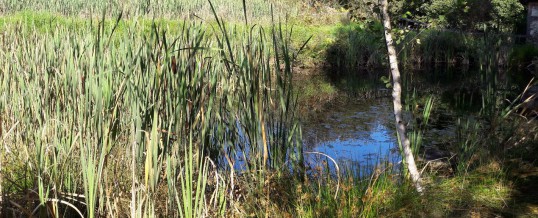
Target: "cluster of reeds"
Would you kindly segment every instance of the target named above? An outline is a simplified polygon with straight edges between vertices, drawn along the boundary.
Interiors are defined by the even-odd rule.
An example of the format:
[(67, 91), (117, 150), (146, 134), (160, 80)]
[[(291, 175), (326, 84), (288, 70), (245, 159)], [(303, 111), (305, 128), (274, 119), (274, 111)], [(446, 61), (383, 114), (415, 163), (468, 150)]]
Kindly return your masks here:
[[(243, 169), (246, 175), (253, 175), (262, 188), (269, 172), (275, 169), (300, 172), (302, 159), (300, 136), (300, 127), (296, 124), (294, 110), (296, 100), (291, 88), (292, 62), (295, 55), (290, 52), (288, 35), (277, 24), (268, 29), (257, 26), (238, 29), (217, 18), (216, 26), (205, 26), (200, 23), (183, 22), (176, 33), (168, 33), (166, 28), (155, 24), (147, 31), (139, 30), (141, 21), (136, 18), (124, 22), (120, 14), (114, 21), (87, 19), (82, 30), (72, 31), (64, 25), (50, 25), (48, 32), (38, 32), (26, 23), (11, 23), (6, 25), (0, 41), (0, 105), (1, 137), (1, 176), (2, 214), (9, 216), (113, 216), (152, 217), (161, 215), (168, 216), (194, 217), (224, 215), (236, 199), (234, 187), (235, 170)], [(212, 7), (213, 13), (218, 13), (216, 8)]]
[[(206, 0), (161, 0), (155, 1), (137, 0), (133, 1), (127, 0), (96, 0), (92, 1), (76, 0), (8, 0), (0, 2), (0, 13), (7, 13), (26, 10), (35, 11), (46, 11), (64, 14), (65, 15), (84, 16), (88, 17), (105, 11), (109, 14), (122, 10), (131, 18), (138, 15), (163, 18), (193, 18), (198, 18), (212, 20), (213, 16), (211, 9)], [(273, 11), (276, 15), (283, 16), (297, 13), (297, 8), (298, 2), (293, 0), (277, 0), (273, 1), (257, 0), (246, 1), (248, 9), (249, 16), (260, 20), (271, 21), (271, 5), (275, 6)], [(241, 2), (229, 0), (213, 0), (216, 11), (224, 18), (239, 21), (243, 20), (243, 7)]]
[(405, 46), (412, 51), (408, 57), (410, 59), (409, 63), (420, 64), (434, 64), (455, 65), (459, 66), (466, 65), (478, 66), (487, 64), (485, 58), (491, 58), (499, 66), (506, 66), (508, 63), (508, 57), (516, 41), (515, 37), (508, 34), (491, 32), (475, 33), (460, 32), (448, 30), (422, 30), (418, 32), (411, 32), (405, 36), (407, 42)]
[[(446, 30), (436, 30), (432, 29), (416, 30), (395, 29), (393, 33), (398, 46), (400, 63), (413, 69), (436, 65), (475, 65), (485, 65), (488, 57), (492, 57), (498, 66), (508, 65), (510, 51), (514, 46), (516, 38), (510, 35), (497, 33), (469, 33)], [(332, 46), (327, 50), (326, 58), (329, 64), (335, 68), (333, 74), (347, 75), (345, 74), (353, 74), (370, 69), (383, 66), (385, 55), (379, 51), (384, 46), (382, 42), (382, 32), (377, 28), (378, 24), (373, 22), (343, 25), (338, 28), (335, 34), (336, 39)]]
[(428, 130), (431, 116), (434, 108), (434, 99), (435, 99), (433, 95), (429, 96), (423, 103), (420, 98), (419, 100), (418, 94), (415, 90), (408, 100), (410, 103), (406, 104), (406, 110), (412, 112), (413, 118), (415, 118), (409, 122), (412, 123), (412, 127), (408, 133), (412, 151), (414, 156), (421, 157), (420, 151), (423, 144), (425, 134)]
[(365, 75), (359, 75), (369, 69), (380, 66), (384, 62), (385, 54), (381, 52), (383, 47), (382, 38), (382, 33), (380, 28), (373, 30), (369, 29), (369, 27), (361, 24), (354, 24), (338, 27), (336, 34), (336, 40), (333, 45), (328, 48), (326, 52), (326, 60), (331, 66), (332, 73), (342, 77), (360, 77)]
[[(325, 160), (319, 162), (308, 171), (310, 176), (306, 178), (304, 182), (298, 185), (295, 191), (297, 196), (296, 199), (295, 214), (299, 217), (376, 217), (391, 214), (393, 210), (392, 206), (396, 205), (395, 199), (398, 199), (398, 195), (405, 195), (406, 192), (412, 193), (412, 187), (403, 180), (399, 180), (400, 167), (385, 159), (370, 160), (365, 163), (342, 164), (333, 166), (333, 160), (322, 157)], [(341, 175), (336, 176), (337, 172)]]

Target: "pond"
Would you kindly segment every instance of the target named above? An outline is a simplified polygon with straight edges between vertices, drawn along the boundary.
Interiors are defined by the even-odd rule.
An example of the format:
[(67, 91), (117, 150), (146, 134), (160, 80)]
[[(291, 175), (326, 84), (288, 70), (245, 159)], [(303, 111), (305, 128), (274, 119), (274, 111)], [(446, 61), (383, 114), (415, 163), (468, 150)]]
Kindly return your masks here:
[(380, 98), (375, 100), (352, 102), (345, 103), (331, 108), (326, 112), (303, 124), (303, 138), (305, 146), (306, 156), (309, 165), (316, 164), (326, 159), (323, 155), (314, 154), (309, 152), (321, 152), (335, 159), (340, 168), (352, 168), (370, 166), (374, 166), (382, 162), (388, 161), (394, 163), (398, 163), (401, 159), (399, 155), (397, 138), (393, 127), (394, 123), (393, 106), (390, 98)]

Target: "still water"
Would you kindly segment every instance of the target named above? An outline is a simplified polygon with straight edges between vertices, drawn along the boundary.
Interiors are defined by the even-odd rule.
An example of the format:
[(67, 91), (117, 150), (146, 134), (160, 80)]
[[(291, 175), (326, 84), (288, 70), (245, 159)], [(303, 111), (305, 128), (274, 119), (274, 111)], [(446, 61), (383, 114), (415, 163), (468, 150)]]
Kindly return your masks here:
[[(384, 98), (368, 101), (350, 102), (329, 108), (327, 113), (321, 114), (303, 125), (303, 137), (305, 145), (305, 151), (321, 152), (335, 159), (340, 167), (372, 166), (384, 161), (388, 161), (394, 163), (400, 160), (396, 135), (393, 126), (394, 119), (392, 103), (389, 98)], [(317, 163), (321, 160), (327, 160), (323, 156), (315, 154), (306, 154), (309, 164)]]

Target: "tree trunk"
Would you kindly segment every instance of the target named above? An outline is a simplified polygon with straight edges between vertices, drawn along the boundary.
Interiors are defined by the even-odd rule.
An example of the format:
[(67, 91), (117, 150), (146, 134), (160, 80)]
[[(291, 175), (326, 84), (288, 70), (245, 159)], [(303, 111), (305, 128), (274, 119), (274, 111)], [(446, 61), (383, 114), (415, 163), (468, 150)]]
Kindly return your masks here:
[(387, 0), (380, 0), (382, 12), (385, 37), (388, 53), (390, 66), (393, 82), (393, 90), (392, 94), (396, 127), (399, 138), (402, 145), (405, 161), (413, 182), (418, 192), (422, 192), (423, 188), (421, 183), (420, 174), (417, 169), (411, 148), (410, 147), (410, 142), (406, 135), (406, 130), (404, 122), (402, 119), (401, 86), (401, 80), (396, 53), (391, 34), (391, 29), (390, 18), (387, 11), (388, 5)]

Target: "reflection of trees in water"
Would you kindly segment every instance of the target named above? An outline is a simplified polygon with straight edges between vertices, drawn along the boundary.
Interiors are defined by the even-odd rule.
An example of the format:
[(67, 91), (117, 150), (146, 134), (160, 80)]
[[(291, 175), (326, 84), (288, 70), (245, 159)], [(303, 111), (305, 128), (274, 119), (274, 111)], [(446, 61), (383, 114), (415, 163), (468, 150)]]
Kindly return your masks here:
[[(304, 128), (303, 141), (307, 149), (329, 141), (351, 139), (359, 139), (367, 141), (372, 141), (371, 134), (377, 131), (384, 131), (391, 128), (393, 117), (391, 109), (390, 99), (380, 99), (365, 101), (358, 103), (351, 103), (334, 106), (328, 113), (321, 114), (315, 122), (304, 124)], [(379, 128), (380, 125), (386, 128)]]

